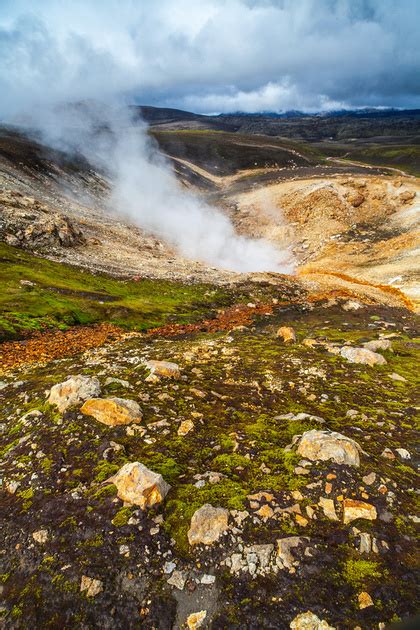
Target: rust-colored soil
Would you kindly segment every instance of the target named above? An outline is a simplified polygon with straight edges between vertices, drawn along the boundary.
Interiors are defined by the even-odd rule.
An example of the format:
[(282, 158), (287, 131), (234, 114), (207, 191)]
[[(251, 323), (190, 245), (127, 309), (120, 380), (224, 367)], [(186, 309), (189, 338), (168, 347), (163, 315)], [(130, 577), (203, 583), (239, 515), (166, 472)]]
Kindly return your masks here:
[(123, 329), (113, 325), (104, 323), (99, 325), (73, 327), (65, 331), (55, 330), (37, 333), (33, 337), (20, 341), (11, 341), (0, 344), (0, 372), (4, 372), (27, 364), (47, 362), (51, 360), (70, 356), (101, 345), (109, 341), (120, 338), (127, 334)]
[(271, 314), (274, 307), (268, 304), (259, 304), (253, 307), (240, 304), (231, 307), (218, 314), (215, 318), (204, 320), (197, 323), (187, 324), (172, 324), (152, 329), (147, 333), (152, 336), (174, 336), (199, 332), (214, 332), (226, 330), (230, 330), (238, 326), (248, 325), (252, 322), (254, 315)]

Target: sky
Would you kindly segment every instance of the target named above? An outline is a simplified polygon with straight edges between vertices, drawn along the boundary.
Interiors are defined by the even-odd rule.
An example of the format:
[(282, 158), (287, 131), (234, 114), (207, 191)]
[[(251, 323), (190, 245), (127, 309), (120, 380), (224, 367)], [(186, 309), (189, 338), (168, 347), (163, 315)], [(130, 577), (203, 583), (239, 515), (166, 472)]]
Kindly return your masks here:
[(291, 110), (314, 111), (364, 107), (420, 108), (420, 56), (418, 52), (420, 13), (420, 0), (198, 0), (0, 0), (0, 116), (7, 118), (30, 108), (64, 101), (86, 99), (122, 99), (127, 102), (185, 109), (201, 113), (279, 111)]

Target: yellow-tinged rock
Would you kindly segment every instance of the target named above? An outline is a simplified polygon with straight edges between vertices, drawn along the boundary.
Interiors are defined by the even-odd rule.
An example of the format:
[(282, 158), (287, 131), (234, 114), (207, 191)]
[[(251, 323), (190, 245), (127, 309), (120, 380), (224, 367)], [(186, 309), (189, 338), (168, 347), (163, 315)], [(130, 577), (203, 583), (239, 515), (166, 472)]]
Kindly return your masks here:
[(269, 505), (265, 504), (255, 513), (265, 520), (272, 517), (274, 513), (272, 508)]
[(81, 408), (81, 412), (86, 415), (92, 416), (98, 421), (109, 426), (114, 426), (140, 423), (142, 419), (142, 414), (139, 405), (135, 401), (126, 399), (116, 398), (100, 399), (102, 398), (93, 398), (86, 401)]
[(156, 504), (162, 502), (170, 488), (161, 475), (150, 470), (145, 466), (139, 462), (132, 462), (124, 465), (111, 480), (117, 488), (117, 496), (122, 500), (133, 505), (137, 505), (143, 510)]
[(94, 597), (103, 591), (103, 585), (102, 581), (88, 576), (83, 575), (81, 578), (80, 591), (85, 592), (88, 597)]
[(308, 520), (304, 517), (298, 514), (296, 514), (295, 517), (296, 523), (301, 526), (305, 528), (308, 524)]
[(362, 501), (350, 499), (344, 499), (343, 504), (343, 518), (345, 525), (353, 521), (360, 518), (368, 520), (375, 520), (377, 517), (377, 513), (376, 508), (372, 505), (368, 503)]
[(290, 624), (291, 630), (335, 630), (335, 628), (331, 626), (324, 620), (322, 620), (316, 615), (310, 611), (300, 614), (295, 617)]
[(296, 334), (293, 328), (287, 326), (283, 326), (278, 329), (278, 330), (276, 334), (277, 337), (282, 339), (284, 343), (289, 344), (296, 343)]
[(187, 625), (189, 629), (190, 630), (195, 630), (201, 627), (203, 627), (202, 626), (207, 615), (207, 610), (203, 610), (198, 612), (190, 614), (187, 619)]
[(365, 592), (361, 592), (358, 596), (359, 608), (362, 609), (375, 605), (369, 593)]
[(182, 421), (179, 427), (177, 432), (179, 436), (184, 436), (194, 429), (194, 423), (190, 420), (184, 420), (186, 421)]

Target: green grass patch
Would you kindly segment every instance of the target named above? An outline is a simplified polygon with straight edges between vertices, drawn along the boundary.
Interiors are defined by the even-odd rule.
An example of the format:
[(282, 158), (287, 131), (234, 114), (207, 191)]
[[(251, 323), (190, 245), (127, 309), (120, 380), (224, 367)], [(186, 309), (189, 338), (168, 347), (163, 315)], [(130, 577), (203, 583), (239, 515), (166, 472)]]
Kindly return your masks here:
[[(230, 303), (230, 298), (226, 291), (203, 284), (187, 285), (171, 281), (145, 279), (138, 281), (118, 279), (102, 274), (93, 274), (86, 270), (40, 258), (28, 252), (0, 243), (0, 282), (2, 289), (0, 296), (0, 339), (17, 338), (46, 328), (57, 327), (62, 329), (73, 325), (98, 323), (104, 321), (135, 330), (144, 330), (172, 321), (183, 323), (199, 319), (211, 310)], [(30, 281), (33, 285), (22, 285), (21, 280)]]

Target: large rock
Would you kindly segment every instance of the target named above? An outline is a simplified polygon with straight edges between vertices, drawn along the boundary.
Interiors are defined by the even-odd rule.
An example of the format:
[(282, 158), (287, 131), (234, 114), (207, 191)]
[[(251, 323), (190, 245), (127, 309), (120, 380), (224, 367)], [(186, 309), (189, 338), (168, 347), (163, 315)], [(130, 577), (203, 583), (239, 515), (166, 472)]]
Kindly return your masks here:
[(152, 379), (158, 377), (166, 377), (178, 379), (180, 378), (181, 374), (178, 364), (172, 362), (164, 361), (152, 360), (146, 361), (146, 367), (150, 369), (150, 374), (148, 378), (152, 377)]
[(311, 430), (304, 433), (299, 440), (297, 449), (297, 453), (303, 457), (312, 461), (324, 461), (331, 460), (338, 464), (344, 464), (358, 467), (360, 464), (360, 457), (361, 447), (353, 440), (337, 432), (317, 430)]
[(300, 614), (295, 617), (290, 624), (290, 628), (293, 630), (335, 630), (335, 628), (331, 626), (324, 620), (319, 619), (314, 613), (308, 611), (308, 612)]
[(69, 376), (66, 381), (57, 384), (52, 387), (48, 399), (49, 403), (58, 407), (59, 411), (63, 412), (71, 406), (79, 404), (90, 398), (96, 397), (100, 395), (100, 385), (99, 380), (95, 377), (89, 377), (81, 375)]
[(228, 510), (221, 508), (216, 508), (209, 504), (205, 504), (194, 513), (191, 520), (190, 528), (188, 532), (188, 540), (191, 545), (200, 544), (211, 545), (219, 539), (223, 532), (228, 529)]
[(111, 426), (124, 425), (141, 422), (142, 418), (142, 414), (138, 403), (132, 400), (117, 398), (102, 399), (100, 398), (93, 398), (86, 401), (81, 408), (81, 412), (87, 415), (92, 416), (98, 421), (106, 425)]
[(143, 510), (163, 501), (170, 488), (161, 475), (150, 470), (145, 466), (139, 462), (132, 462), (124, 465), (111, 480), (116, 486), (118, 491), (117, 496), (122, 500), (131, 504), (140, 506)]
[(362, 501), (350, 499), (344, 499), (343, 504), (343, 518), (345, 525), (353, 521), (360, 518), (370, 520), (376, 520), (377, 516), (377, 512), (375, 507), (368, 503)]
[(382, 365), (387, 363), (386, 359), (380, 354), (366, 348), (344, 346), (340, 350), (340, 355), (344, 358), (351, 363), (366, 364), (370, 366), (378, 365)]

